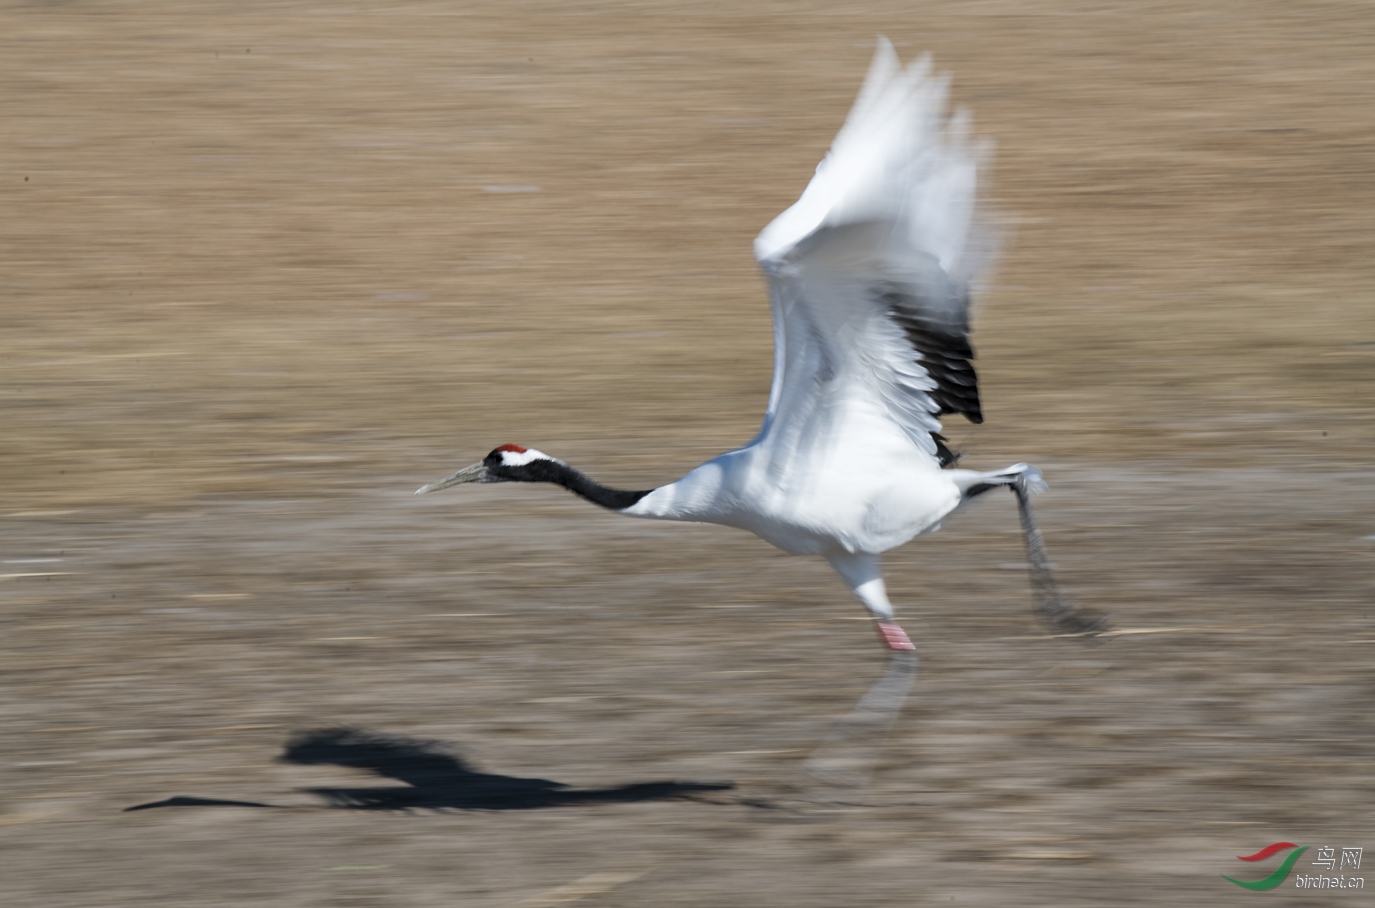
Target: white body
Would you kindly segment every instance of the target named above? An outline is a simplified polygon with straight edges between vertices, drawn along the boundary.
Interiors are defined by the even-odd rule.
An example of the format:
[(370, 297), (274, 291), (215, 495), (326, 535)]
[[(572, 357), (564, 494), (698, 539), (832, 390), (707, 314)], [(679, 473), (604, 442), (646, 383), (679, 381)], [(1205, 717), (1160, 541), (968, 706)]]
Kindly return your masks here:
[(679, 481), (657, 489), (623, 513), (633, 516), (715, 523), (746, 529), (786, 552), (811, 555), (879, 554), (933, 528), (960, 503), (963, 490), (980, 475), (966, 471), (942, 471), (934, 459), (915, 447), (901, 432), (886, 431), (881, 417), (853, 406), (840, 409), (833, 427), (843, 434), (817, 437), (817, 444), (798, 447), (795, 440), (768, 433), (744, 448), (721, 455), (691, 471)]
[(945, 81), (931, 78), (925, 58), (904, 72), (889, 42), (881, 41), (871, 71), (847, 121), (800, 200), (764, 229), (755, 242), (756, 256), (769, 278), (775, 329), (776, 359), (772, 392), (761, 432), (751, 443), (699, 466), (675, 483), (657, 489), (623, 512), (632, 516), (723, 524), (749, 530), (786, 552), (825, 555), (876, 616), (891, 617), (876, 556), (940, 525), (975, 483), (1009, 483), (1030, 469), (1022, 465), (988, 474), (940, 467), (931, 433), (939, 430), (936, 373), (893, 318), (885, 288), (900, 288), (906, 313), (949, 333), (951, 324), (967, 326), (967, 296), (953, 292), (976, 273), (987, 253), (975, 227), (978, 152), (965, 141), (963, 120), (944, 114)]

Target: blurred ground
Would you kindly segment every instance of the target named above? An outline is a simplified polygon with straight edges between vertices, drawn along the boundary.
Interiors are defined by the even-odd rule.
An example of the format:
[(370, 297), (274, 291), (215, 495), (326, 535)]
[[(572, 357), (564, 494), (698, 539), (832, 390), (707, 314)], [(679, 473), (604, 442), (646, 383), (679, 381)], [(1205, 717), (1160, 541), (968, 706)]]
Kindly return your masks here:
[[(1367, 3), (989, 3), (399, 3), (9, 3), (0, 8), (0, 619), (4, 621), (0, 898), (10, 905), (743, 906), (1241, 904), (1260, 898), (1218, 879), (1269, 841), (1374, 848), (1372, 745), (1375, 380), (1375, 16)], [(767, 394), (772, 352), (767, 303), (748, 250), (754, 233), (797, 196), (845, 114), (881, 31), (908, 57), (928, 47), (998, 151), (993, 197), (1010, 228), (976, 320), (987, 425), (949, 427), (975, 467), (1037, 462), (1053, 484), (1039, 511), (1066, 588), (1129, 631), (1096, 648), (1045, 637), (1032, 618), (1011, 496), (988, 502), (890, 558), (890, 585), (924, 662), (872, 788), (805, 820), (772, 805), (811, 747), (882, 669), (870, 632), (828, 568), (727, 530), (624, 522), (550, 489), (496, 486), (414, 500), (411, 490), (508, 441), (536, 445), (624, 488), (660, 483), (754, 434)], [(305, 789), (388, 784), (356, 769), (276, 762), (292, 732), (331, 724), (445, 743), (487, 773), (602, 792), (650, 782), (734, 783), (691, 798), (520, 804), (520, 810), (373, 812), (336, 809)], [(120, 813), (174, 795), (272, 803), (290, 808), (182, 807)], [(1283, 889), (1270, 898), (1305, 904), (1370, 896)]]

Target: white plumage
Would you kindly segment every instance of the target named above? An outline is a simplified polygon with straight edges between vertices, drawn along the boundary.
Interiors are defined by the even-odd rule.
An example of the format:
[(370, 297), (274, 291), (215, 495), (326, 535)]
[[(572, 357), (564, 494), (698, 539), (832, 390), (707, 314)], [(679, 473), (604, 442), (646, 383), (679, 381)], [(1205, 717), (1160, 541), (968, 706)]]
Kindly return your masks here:
[(747, 529), (787, 552), (825, 556), (877, 617), (892, 618), (879, 571), (878, 555), (938, 526), (976, 485), (1012, 482), (1027, 469), (1023, 464), (991, 475), (941, 467), (937, 454), (939, 376), (894, 315), (895, 308), (927, 327), (937, 347), (942, 333), (962, 342), (968, 334), (966, 279), (973, 276), (978, 151), (967, 144), (965, 122), (945, 117), (946, 80), (933, 78), (925, 56), (904, 72), (890, 43), (883, 39), (855, 106), (801, 198), (760, 233), (754, 244), (757, 259), (769, 277), (775, 332), (775, 369), (768, 409), (759, 435), (745, 447), (719, 456), (671, 484), (653, 491), (623, 513), (634, 516), (719, 523)]
[(990, 473), (949, 468), (954, 459), (939, 435), (941, 414), (962, 414), (977, 423), (982, 420), (970, 345), (968, 283), (987, 259), (991, 239), (976, 218), (980, 149), (970, 144), (965, 118), (945, 114), (946, 80), (933, 77), (926, 57), (903, 70), (891, 45), (883, 39), (852, 112), (801, 198), (758, 234), (754, 253), (769, 279), (776, 348), (772, 389), (761, 430), (750, 443), (703, 464), (675, 482), (646, 492), (626, 492), (599, 485), (561, 461), (518, 445), (503, 445), (481, 462), (420, 490), (429, 491), (466, 481), (551, 481), (627, 516), (714, 523), (746, 529), (789, 553), (823, 555), (872, 613), (890, 650), (909, 651), (912, 645), (894, 621), (880, 571), (880, 554), (938, 526), (967, 500), (995, 486), (1011, 485), (1017, 493), (1037, 590), (1045, 614), (1062, 627), (1087, 628), (1058, 597), (1027, 504), (1027, 493), (1044, 487), (1038, 471), (1024, 463)]

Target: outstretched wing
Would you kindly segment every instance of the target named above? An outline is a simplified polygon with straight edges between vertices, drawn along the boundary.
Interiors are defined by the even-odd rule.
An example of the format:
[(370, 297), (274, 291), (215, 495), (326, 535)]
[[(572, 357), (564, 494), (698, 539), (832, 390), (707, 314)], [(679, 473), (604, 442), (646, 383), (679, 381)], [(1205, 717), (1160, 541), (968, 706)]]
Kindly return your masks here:
[(846, 123), (801, 198), (763, 231), (755, 241), (756, 257), (769, 276), (775, 328), (776, 357), (773, 388), (762, 434), (777, 422), (805, 420), (822, 399), (865, 398), (881, 406), (918, 447), (945, 463), (951, 456), (941, 443), (939, 415), (959, 412), (975, 423), (982, 421), (969, 337), (969, 297), (966, 283), (979, 266), (974, 220), (979, 152), (967, 143), (963, 120), (945, 116), (945, 80), (932, 78), (926, 57), (903, 71), (890, 43), (882, 39), (870, 72)]

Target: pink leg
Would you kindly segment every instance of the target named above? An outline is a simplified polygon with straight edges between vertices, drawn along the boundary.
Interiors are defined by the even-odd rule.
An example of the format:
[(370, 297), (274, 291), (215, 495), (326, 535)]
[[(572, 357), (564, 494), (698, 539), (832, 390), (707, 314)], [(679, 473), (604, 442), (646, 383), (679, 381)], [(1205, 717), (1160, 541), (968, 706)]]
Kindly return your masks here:
[(915, 647), (906, 633), (900, 625), (893, 621), (880, 620), (875, 622), (875, 626), (886, 648), (892, 651), (915, 651)]

